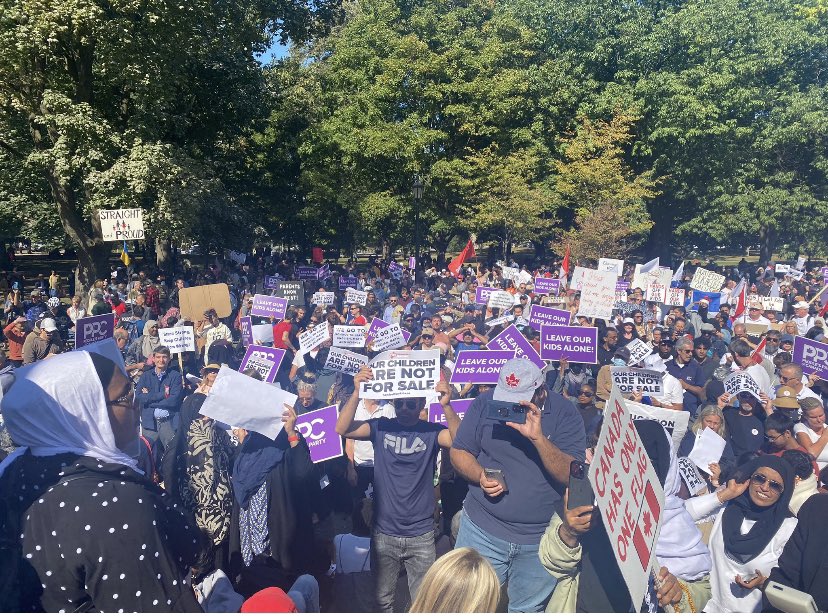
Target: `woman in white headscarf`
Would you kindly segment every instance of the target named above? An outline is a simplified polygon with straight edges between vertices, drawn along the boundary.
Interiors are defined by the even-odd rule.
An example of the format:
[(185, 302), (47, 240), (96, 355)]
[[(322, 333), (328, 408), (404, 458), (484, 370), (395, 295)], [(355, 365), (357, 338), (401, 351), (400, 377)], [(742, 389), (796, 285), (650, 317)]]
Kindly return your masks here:
[(132, 455), (138, 456), (138, 412), (134, 404), (134, 389), (122, 366), (102, 355), (80, 350), (28, 366), (16, 373), (16, 382), (2, 400), (3, 419), (18, 449), (0, 464), (0, 512), (8, 524), (3, 528), (2, 545), (17, 545), (21, 557), (5, 563), (0, 587), (0, 611), (199, 611), (192, 588), (183, 581), (201, 549), (194, 522), (167, 504), (166, 495), (140, 472)]
[(143, 328), (143, 335), (134, 340), (134, 341), (127, 350), (126, 359), (127, 364), (145, 364), (149, 358), (152, 358), (154, 350), (161, 344), (158, 332), (158, 323), (154, 320), (147, 320)]

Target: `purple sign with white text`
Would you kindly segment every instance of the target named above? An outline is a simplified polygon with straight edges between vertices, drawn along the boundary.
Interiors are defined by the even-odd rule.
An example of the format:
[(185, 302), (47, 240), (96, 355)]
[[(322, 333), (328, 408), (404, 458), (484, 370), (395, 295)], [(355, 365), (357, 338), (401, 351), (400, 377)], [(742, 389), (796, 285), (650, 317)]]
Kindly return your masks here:
[(279, 277), (275, 276), (264, 276), (264, 288), (269, 289), (275, 289), (279, 282)]
[(476, 290), (475, 301), (476, 304), (481, 304), (485, 305), (488, 304), (488, 300), (490, 295), (496, 291), (501, 290), (497, 288), (485, 287), (478, 286)]
[[(249, 345), (246, 350), (245, 354), (239, 368), (240, 373), (249, 367), (257, 369), (262, 376), (264, 381), (270, 383), (274, 382), (280, 365), (285, 354), (285, 350), (256, 345)], [(261, 362), (258, 360), (266, 360), (267, 364)]]
[(807, 375), (814, 373), (822, 379), (828, 379), (828, 344), (823, 343), (802, 337), (796, 336), (794, 340), (793, 353), (793, 363), (801, 365), (803, 372)]
[[(374, 317), (366, 333), (366, 344), (374, 339), (374, 334), (379, 330), (391, 325), (378, 317)], [(401, 328), (402, 334), (406, 342), (411, 338), (411, 332)]]
[(295, 268), (295, 274), (298, 279), (303, 280), (318, 280), (318, 271), (316, 267), (310, 266), (301, 266), (297, 265)]
[(357, 276), (350, 276), (342, 275), (339, 279), (339, 290), (345, 290), (350, 287), (356, 289), (358, 282)]
[(629, 289), (631, 284), (629, 281), (623, 280), (617, 280), (616, 283), (615, 290), (618, 291), (625, 291)]
[(529, 323), (534, 329), (539, 331), (542, 325), (569, 325), (571, 313), (567, 310), (556, 309), (533, 304), (530, 309), (528, 320)]
[(590, 364), (597, 364), (597, 328), (587, 327), (553, 326), (546, 325), (541, 328), (541, 357), (546, 360), (557, 361), (561, 359), (565, 359), (570, 362)]
[(555, 278), (539, 277), (535, 277), (534, 282), (534, 293), (539, 294), (558, 295), (560, 291), (560, 280)]
[(288, 304), (288, 300), (280, 297), (274, 297), (256, 294), (253, 299), (253, 304), (249, 314), (253, 316), (271, 317), (276, 319), (280, 319), (284, 318)]
[(242, 344), (246, 347), (252, 345), (254, 341), (252, 326), (252, 318), (248, 316), (249, 317), (240, 317), (239, 322), (240, 322), (241, 336)]
[[(429, 404), (428, 417), (428, 421), (446, 426), (447, 424), (442, 406), (439, 402)], [(469, 398), (467, 399), (459, 399), (451, 401), (451, 407), (461, 420), (474, 400), (474, 398)]]
[(515, 357), (515, 351), (477, 350), (460, 350), (449, 383), (497, 384), (500, 368), (509, 360)]
[(529, 342), (523, 335), (514, 325), (511, 325), (489, 341), (488, 346), (490, 350), (498, 350), (515, 351), (515, 357), (520, 358), (526, 358), (542, 369), (546, 366), (544, 362)]
[[(302, 434), (308, 444), (311, 460), (315, 463), (321, 462), (342, 456), (344, 452), (342, 439), (335, 430), (338, 414), (336, 405), (326, 407), (299, 415), (297, 419), (296, 430)], [(301, 404), (297, 402), (296, 410), (301, 411)]]
[(75, 327), (76, 337), (76, 343), (75, 348), (80, 348), (89, 344), (113, 337), (115, 316), (113, 312), (105, 314), (86, 317), (78, 319)]

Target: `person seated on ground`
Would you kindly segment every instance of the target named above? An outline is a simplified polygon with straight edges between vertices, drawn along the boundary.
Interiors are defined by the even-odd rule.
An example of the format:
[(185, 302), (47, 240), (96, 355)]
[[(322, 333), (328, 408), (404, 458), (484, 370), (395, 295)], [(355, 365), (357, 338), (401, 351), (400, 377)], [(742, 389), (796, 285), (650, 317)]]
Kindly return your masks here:
[(319, 586), (317, 581), (313, 576), (305, 574), (299, 577), (293, 584), (287, 592), (278, 587), (268, 587), (257, 592), (242, 604), (240, 613), (320, 613), (319, 592)]
[(409, 613), (494, 613), (500, 600), (500, 584), (497, 576), (489, 561), (472, 548), (459, 548), (445, 554), (433, 563), (426, 573), (411, 607)]
[(363, 497), (354, 503), (352, 515), (352, 531), (347, 534), (335, 535), (334, 541), (336, 573), (334, 579), (334, 604), (331, 611), (338, 612), (367, 613), (378, 612), (378, 607), (374, 594), (374, 582), (371, 566), (370, 552), (371, 546), (371, 531), (373, 520), (373, 500)]

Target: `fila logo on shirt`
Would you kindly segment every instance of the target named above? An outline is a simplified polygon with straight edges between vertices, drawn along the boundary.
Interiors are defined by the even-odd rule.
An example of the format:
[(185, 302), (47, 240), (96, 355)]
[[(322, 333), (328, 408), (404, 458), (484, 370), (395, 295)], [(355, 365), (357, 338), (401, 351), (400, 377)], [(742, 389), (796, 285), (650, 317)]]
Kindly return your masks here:
[(407, 455), (426, 451), (426, 444), (418, 437), (414, 437), (413, 441), (409, 445), (409, 439), (405, 437), (386, 434), (384, 438), (384, 446), (398, 454)]

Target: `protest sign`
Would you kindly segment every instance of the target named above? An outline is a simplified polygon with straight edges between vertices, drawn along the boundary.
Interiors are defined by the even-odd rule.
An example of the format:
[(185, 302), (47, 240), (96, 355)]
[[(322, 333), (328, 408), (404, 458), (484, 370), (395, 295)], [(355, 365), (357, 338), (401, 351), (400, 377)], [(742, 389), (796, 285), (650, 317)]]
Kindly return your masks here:
[(828, 379), (828, 344), (805, 338), (797, 335), (794, 340), (793, 355), (793, 362), (801, 365), (804, 372), (809, 375), (813, 373), (823, 379)]
[(161, 344), (168, 347), (171, 353), (191, 352), (195, 352), (195, 338), (193, 326), (177, 326), (175, 327), (159, 329), (158, 332)]
[(533, 289), (535, 294), (544, 295), (558, 295), (560, 290), (560, 280), (555, 278), (535, 277)]
[(298, 338), (300, 345), (300, 353), (305, 354), (318, 347), (323, 343), (330, 339), (330, 332), (327, 321), (318, 324), (313, 328), (299, 334)]
[(240, 317), (239, 322), (240, 323), (241, 339), (243, 346), (248, 346), (254, 343), (252, 319), (253, 318), (249, 317)]
[(724, 381), (725, 391), (731, 395), (736, 395), (741, 392), (749, 392), (758, 400), (760, 400), (761, 389), (757, 383), (747, 371), (737, 371), (731, 373)]
[(377, 399), (388, 400), (431, 396), (440, 377), (440, 354), (438, 348), (426, 351), (394, 350), (382, 352), (368, 363), (373, 371), (373, 380), (360, 383), (359, 397), (365, 399)]
[(369, 359), (367, 356), (361, 355), (348, 350), (339, 348), (333, 346), (329, 349), (329, 353), (324, 367), (328, 370), (332, 370), (352, 375), (356, 375), (359, 371), (362, 365), (368, 365)]
[(648, 419), (656, 421), (664, 427), (670, 435), (673, 443), (674, 452), (677, 452), (688, 428), (690, 421), (690, 413), (686, 411), (678, 411), (635, 402), (627, 400), (626, 403), (633, 419)]
[(646, 297), (645, 301), (649, 302), (666, 303), (667, 299), (667, 287), (657, 282), (653, 282), (646, 288)]
[(510, 314), (508, 314), (501, 316), (485, 321), (485, 325), (488, 327), (494, 327), (494, 326), (514, 321), (515, 319), (514, 315)]
[(613, 382), (618, 387), (621, 392), (626, 394), (639, 391), (646, 395), (653, 396), (657, 396), (663, 394), (663, 381), (661, 373), (654, 370), (617, 366), (611, 366), (610, 370)]
[(208, 309), (214, 308), (219, 318), (225, 318), (230, 316), (232, 310), (228, 285), (223, 283), (182, 288), (179, 292), (179, 301), (181, 320), (190, 320), (196, 322), (203, 319), (204, 312)]
[[(429, 404), (428, 413), (428, 422), (440, 424), (447, 427), (447, 423), (442, 406), (439, 402), (434, 402)], [(457, 399), (451, 401), (451, 406), (455, 413), (462, 420), (464, 416), (474, 399), (471, 398), (467, 399)]]
[(76, 341), (75, 348), (80, 348), (90, 344), (96, 342), (113, 337), (114, 331), (115, 316), (113, 312), (100, 315), (85, 317), (77, 320), (75, 327), (75, 331)]
[(598, 270), (614, 273), (618, 277), (623, 276), (624, 260), (607, 258), (600, 258), (598, 262)]
[(403, 331), (397, 323), (382, 328), (375, 331), (372, 342), (372, 350), (375, 352), (399, 348), (405, 345), (407, 339), (403, 336)]
[(647, 590), (651, 571), (655, 563), (655, 546), (661, 529), (664, 506), (663, 488), (635, 427), (629, 410), (619, 391), (614, 388), (604, 411), (605, 418), (589, 471), (589, 477), (609, 540), (621, 573), (628, 588), (632, 605), (636, 611), (640, 608)]
[(366, 330), (365, 326), (358, 326), (336, 325), (334, 327), (332, 345), (338, 347), (360, 348), (365, 346), (366, 342)]
[(501, 290), (497, 290), (489, 295), (487, 305), (488, 308), (497, 308), (503, 310), (508, 310), (514, 307), (515, 303), (515, 297), (506, 291)]
[(612, 318), (612, 313), (615, 301), (615, 289), (616, 275), (611, 272), (604, 272), (596, 270), (586, 270), (581, 283), (581, 295), (578, 316), (600, 318), (608, 320)]
[(289, 306), (301, 306), (305, 304), (304, 289), (304, 284), (299, 281), (284, 281), (277, 283), (277, 284), (274, 290), (274, 296), (285, 298)]
[(504, 265), (501, 261), (496, 264), (501, 267), (503, 280), (517, 281), (520, 273), (520, 269)]
[(250, 315), (255, 316), (270, 317), (278, 320), (284, 318), (287, 310), (288, 302), (285, 298), (254, 294), (253, 303), (250, 311)]
[(616, 292), (625, 291), (629, 289), (631, 284), (629, 281), (623, 280), (617, 280), (616, 283), (615, 288)]
[(252, 344), (255, 344), (257, 341), (261, 343), (273, 343), (273, 326), (268, 323), (263, 324), (257, 324), (252, 326), (252, 332), (253, 340)]
[(393, 261), (388, 264), (388, 271), (397, 279), (401, 278), (403, 273), (404, 269), (401, 265)]
[(782, 312), (784, 309), (784, 304), (785, 300), (781, 297), (768, 297), (763, 296), (757, 298), (762, 304), (764, 311), (773, 310), (771, 311)]
[(100, 210), (99, 215), (101, 226), (103, 241), (118, 241), (116, 242), (144, 239), (143, 210), (139, 208), (134, 209)]
[(200, 414), (224, 423), (260, 433), (273, 441), (283, 427), (281, 416), (285, 404), (295, 407), (298, 396), (238, 372), (224, 365), (220, 370), (212, 387), (199, 411)]
[(309, 266), (297, 265), (294, 270), (296, 277), (301, 280), (318, 280), (318, 272), (317, 268), (313, 266)]
[(365, 306), (367, 302), (367, 292), (363, 291), (358, 291), (352, 288), (348, 288), (346, 291), (345, 303), (350, 304), (356, 304), (361, 306)]
[(335, 292), (317, 292), (312, 295), (311, 303), (320, 306), (329, 306), (335, 303)]
[(585, 268), (580, 266), (574, 266), (572, 277), (569, 284), (569, 288), (572, 290), (580, 290), (584, 279), (589, 268)]
[(787, 274), (791, 267), (789, 264), (786, 264), (779, 263), (775, 264), (775, 273), (780, 274), (778, 273)]
[[(367, 330), (366, 337), (366, 342), (371, 342), (374, 338), (375, 334), (381, 329), (388, 327), (391, 324), (377, 317), (374, 317), (370, 325)], [(403, 329), (402, 334), (406, 342), (410, 339), (411, 333)]]
[(227, 250), (228, 258), (233, 261), (239, 265), (243, 265), (246, 261), (247, 256), (245, 253), (232, 250)]
[(264, 276), (264, 288), (269, 289), (275, 289), (280, 282), (280, 278), (277, 276)]
[(700, 267), (696, 270), (690, 283), (690, 287), (703, 292), (716, 293), (720, 292), (724, 284), (725, 276)]
[(597, 328), (591, 327), (559, 326), (552, 326), (544, 325), (541, 329), (541, 342), (540, 357), (545, 360), (559, 361), (564, 358), (570, 362), (597, 364)]
[(501, 290), (497, 288), (487, 287), (478, 286), (476, 290), (475, 299), (475, 303), (484, 305), (488, 304), (489, 297), (492, 293)]
[(665, 303), (670, 306), (685, 306), (685, 297), (686, 293), (685, 289), (671, 287), (667, 289), (667, 298)]
[(642, 264), (636, 264), (634, 274), (632, 280), (631, 287), (646, 290), (649, 285), (654, 282), (669, 288), (672, 279), (672, 270), (668, 268), (663, 268), (659, 267), (642, 273)]
[(707, 488), (706, 482), (700, 474), (695, 464), (686, 457), (677, 458), (679, 472), (681, 477), (688, 489), (691, 496), (695, 496), (705, 492)]
[(515, 358), (526, 358), (542, 369), (546, 366), (530, 343), (516, 327), (515, 325), (510, 325), (499, 334), (489, 340), (488, 347), (491, 350), (498, 350), (515, 351)]
[(708, 313), (712, 315), (719, 311), (721, 303), (721, 293), (711, 293), (699, 291), (692, 291), (690, 297), (690, 302), (688, 307), (697, 306), (701, 300), (705, 299), (709, 302), (708, 309)]
[(497, 384), (500, 368), (509, 360), (515, 357), (515, 351), (469, 350), (462, 350), (458, 353), (453, 372), (450, 379), (450, 383)]
[(317, 463), (343, 456), (343, 440), (335, 431), (338, 414), (336, 404), (302, 414), (297, 418), (296, 429), (304, 437), (309, 449), (312, 462)]
[(759, 339), (769, 328), (769, 324), (744, 322), (747, 335), (749, 337)]
[(691, 461), (700, 469), (710, 473), (710, 465), (719, 463), (727, 443), (718, 433), (709, 427), (706, 427), (696, 434), (696, 439), (688, 458)]
[(800, 281), (804, 276), (804, 272), (797, 269), (791, 268), (786, 275), (791, 277), (793, 280)]
[(569, 311), (541, 306), (534, 303), (530, 309), (528, 320), (529, 324), (535, 329), (539, 331), (542, 325), (569, 325), (571, 314)]
[(654, 352), (654, 348), (650, 344), (639, 338), (635, 338), (625, 346), (630, 352), (630, 358), (627, 364), (631, 366), (637, 364)]
[(359, 281), (356, 276), (341, 275), (339, 279), (339, 291), (345, 290), (350, 287), (355, 289)]
[(264, 381), (268, 383), (274, 382), (280, 365), (285, 353), (285, 349), (276, 349), (269, 347), (255, 345), (251, 345), (247, 347), (245, 354), (239, 367), (239, 371), (242, 372), (249, 367), (253, 367), (261, 374)]

